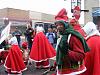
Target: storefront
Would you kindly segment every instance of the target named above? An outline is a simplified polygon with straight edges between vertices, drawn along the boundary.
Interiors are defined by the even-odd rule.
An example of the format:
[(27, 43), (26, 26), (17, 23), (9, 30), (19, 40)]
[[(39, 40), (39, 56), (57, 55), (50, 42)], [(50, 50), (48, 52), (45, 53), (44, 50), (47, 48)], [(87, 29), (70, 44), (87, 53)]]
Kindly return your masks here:
[(92, 13), (93, 21), (97, 26), (97, 28), (99, 31), (100, 33), (100, 8), (99, 7), (95, 9)]

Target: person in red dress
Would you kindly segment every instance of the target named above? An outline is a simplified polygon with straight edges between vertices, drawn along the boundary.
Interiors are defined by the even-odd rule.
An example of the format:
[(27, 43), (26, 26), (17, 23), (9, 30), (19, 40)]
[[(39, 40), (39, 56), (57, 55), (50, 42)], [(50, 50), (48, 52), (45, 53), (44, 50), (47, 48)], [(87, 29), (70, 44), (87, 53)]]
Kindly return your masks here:
[(82, 75), (100, 75), (100, 33), (97, 29), (95, 24), (92, 22), (88, 22), (83, 28), (83, 29), (85, 32), (87, 36), (86, 39), (87, 43), (90, 48), (90, 51), (86, 53), (85, 61), (85, 65), (87, 69)]
[(43, 32), (43, 28), (41, 27), (37, 27), (36, 30), (36, 34), (34, 38), (31, 51), (29, 57), (29, 59), (36, 62), (36, 68), (49, 68), (49, 66), (50, 68), (49, 59), (55, 57), (56, 56), (56, 52), (52, 45), (50, 43), (47, 38)]
[(7, 71), (5, 72), (8, 72), (10, 74), (15, 73), (13, 74), (20, 73), (21, 75), (22, 71), (25, 71), (27, 69), (24, 63), (23, 56), (22, 58), (22, 53), (18, 45), (17, 39), (14, 35), (9, 41), (9, 44), (11, 44), (11, 47), (9, 48), (9, 52), (7, 57), (6, 58), (4, 65), (4, 67), (5, 67)]

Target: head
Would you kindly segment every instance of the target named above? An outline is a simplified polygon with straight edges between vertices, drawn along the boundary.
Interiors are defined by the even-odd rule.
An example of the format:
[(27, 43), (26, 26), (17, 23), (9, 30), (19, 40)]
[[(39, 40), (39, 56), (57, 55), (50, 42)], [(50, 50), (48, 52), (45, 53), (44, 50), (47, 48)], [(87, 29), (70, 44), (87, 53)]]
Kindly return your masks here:
[(37, 26), (36, 29), (36, 33), (43, 32), (44, 32), (44, 31), (43, 27), (41, 27)]
[(78, 23), (76, 19), (71, 19), (70, 22), (71, 25), (74, 26)]
[(18, 27), (14, 28), (17, 29), (18, 29)]
[(27, 28), (31, 28), (33, 27), (29, 24), (27, 24)]
[(53, 30), (53, 32), (57, 32), (57, 28), (54, 27)]
[(12, 33), (10, 37), (11, 39), (11, 37), (15, 37), (16, 36)]
[(61, 33), (63, 33), (65, 30), (66, 29), (68, 28), (68, 22), (62, 21), (63, 20), (60, 21), (56, 21), (55, 24), (57, 26), (57, 30)]
[(18, 27), (15, 27), (15, 31), (18, 31)]
[(100, 35), (99, 31), (97, 30), (96, 26), (93, 22), (89, 22), (82, 28), (88, 37), (94, 35)]
[(52, 28), (48, 28), (48, 32), (53, 32)]
[(87, 35), (88, 35), (92, 32), (97, 29), (95, 24), (92, 22), (88, 22), (82, 29), (84, 30)]
[(27, 49), (27, 44), (28, 46), (27, 42), (23, 42), (22, 44), (22, 48)]

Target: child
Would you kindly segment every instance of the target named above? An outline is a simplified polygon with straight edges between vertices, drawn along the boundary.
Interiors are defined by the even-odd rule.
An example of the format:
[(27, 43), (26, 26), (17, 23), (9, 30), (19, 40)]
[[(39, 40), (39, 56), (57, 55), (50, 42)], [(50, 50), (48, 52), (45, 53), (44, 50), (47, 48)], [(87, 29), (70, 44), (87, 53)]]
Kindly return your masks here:
[(22, 48), (23, 54), (24, 63), (27, 65), (29, 57), (29, 51), (27, 46), (28, 46), (27, 42), (23, 42), (22, 44)]

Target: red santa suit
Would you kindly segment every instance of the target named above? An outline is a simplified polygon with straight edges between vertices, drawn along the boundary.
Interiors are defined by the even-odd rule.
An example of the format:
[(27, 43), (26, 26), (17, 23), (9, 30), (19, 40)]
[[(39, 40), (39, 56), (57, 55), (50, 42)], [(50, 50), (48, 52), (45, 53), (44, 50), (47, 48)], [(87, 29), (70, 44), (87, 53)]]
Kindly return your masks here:
[(9, 73), (20, 73), (25, 70), (27, 69), (25, 65), (22, 57), (22, 53), (18, 45), (18, 43), (16, 37), (15, 36), (13, 37), (9, 40), (9, 44), (11, 44), (11, 46), (9, 50), (9, 53), (5, 61), (4, 65), (8, 72)]
[(49, 42), (47, 38), (44, 34), (42, 30), (41, 29), (43, 28), (39, 27), (41, 28), (37, 27), (37, 31), (36, 29), (37, 32), (34, 38), (31, 51), (30, 53), (30, 57), (29, 58), (34, 61), (36, 62), (36, 67), (39, 68), (42, 66), (44, 68), (46, 68), (50, 66), (49, 63), (48, 59), (52, 58), (56, 56), (56, 51), (55, 50)]
[(86, 40), (87, 38), (87, 43), (90, 48), (90, 52), (86, 53), (85, 61), (85, 65), (87, 69), (86, 72), (85, 72), (81, 75), (100, 75), (100, 34), (98, 30), (96, 29), (96, 25), (92, 22), (88, 22), (83, 28), (83, 29), (86, 33), (87, 35)]
[[(57, 24), (60, 31), (61, 29), (62, 28), (63, 30), (63, 27), (60, 26), (64, 25), (65, 29), (63, 33), (63, 31), (61, 32), (59, 32), (61, 36), (60, 37), (59, 42), (57, 42), (57, 47), (56, 45), (57, 52), (56, 57), (57, 71), (57, 75), (75, 75), (83, 73), (85, 70), (86, 72), (86, 68), (83, 61), (85, 56), (85, 54), (84, 50), (89, 49), (86, 43), (86, 42), (82, 36), (76, 31), (71, 27), (68, 25), (70, 24), (64, 21), (67, 21), (67, 19), (63, 20), (62, 19), (58, 19), (59, 17), (62, 18), (64, 17), (58, 15), (54, 18), (57, 20), (60, 20), (56, 22), (55, 24), (55, 26), (57, 22)], [(75, 28), (78, 28), (79, 26), (79, 30), (80, 29), (79, 25), (78, 27)], [(82, 41), (83, 40), (85, 41)]]
[[(75, 36), (70, 36), (70, 41), (69, 41), (70, 48), (72, 49), (68, 52), (68, 56), (67, 56), (66, 58), (63, 59), (65, 63), (64, 65), (66, 66), (62, 68), (62, 70), (57, 70), (57, 75), (76, 75), (82, 73), (86, 71), (86, 67), (84, 66), (84, 63), (83, 64), (80, 64), (79, 68), (78, 69), (71, 69), (71, 68), (68, 68), (70, 66), (70, 63), (66, 61), (76, 61), (76, 62), (79, 61), (79, 63), (81, 63), (82, 61), (80, 61), (84, 59), (85, 54), (84, 53), (83, 47), (82, 44), (79, 39), (78, 39)], [(74, 43), (73, 42), (74, 41)], [(80, 45), (78, 46), (78, 45)], [(73, 63), (74, 64), (74, 62)], [(68, 57), (68, 58), (67, 57)]]

